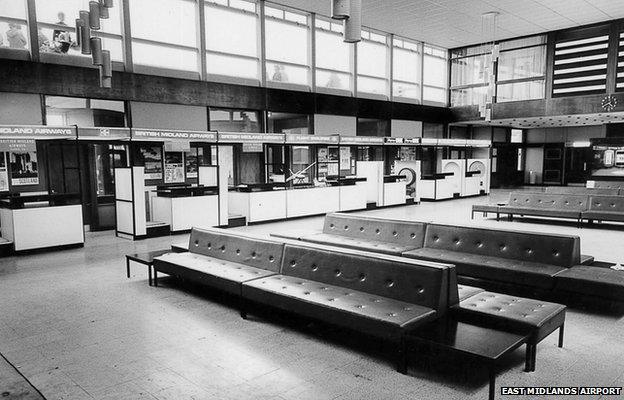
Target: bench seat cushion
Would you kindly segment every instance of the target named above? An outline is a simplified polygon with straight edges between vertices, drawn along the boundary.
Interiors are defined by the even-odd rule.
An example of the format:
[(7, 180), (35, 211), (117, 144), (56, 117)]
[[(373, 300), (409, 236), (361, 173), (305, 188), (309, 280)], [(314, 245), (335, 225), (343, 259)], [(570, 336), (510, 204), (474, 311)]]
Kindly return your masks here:
[(300, 240), (308, 242), (329, 245), (344, 247), (355, 249), (400, 256), (404, 252), (419, 247), (417, 246), (408, 246), (397, 244), (390, 242), (375, 241), (361, 238), (357, 238), (324, 233), (321, 233), (312, 235), (302, 236)]
[(556, 289), (572, 293), (577, 293), (604, 298), (617, 301), (624, 302), (624, 271), (620, 271), (601, 267), (583, 265), (572, 267), (561, 272), (555, 276), (556, 285)]
[(460, 302), (456, 311), (459, 316), (481, 321), (514, 329), (526, 328), (531, 330), (532, 343), (537, 343), (564, 323), (566, 306), (560, 304), (484, 291)]
[(501, 206), (498, 210), (502, 213), (516, 214), (523, 215), (543, 216), (547, 217), (566, 218), (580, 218), (581, 212), (577, 210), (568, 210), (544, 208), (538, 208), (505, 206)]
[(185, 253), (169, 253), (159, 257), (154, 260), (154, 269), (167, 274), (172, 275), (180, 276), (198, 283), (218, 288), (218, 289), (235, 294), (240, 294), (240, 284), (247, 281), (276, 274), (274, 272), (230, 261), (217, 259), (210, 257), (194, 253), (187, 252)]
[(566, 268), (548, 264), (515, 260), (483, 255), (452, 251), (443, 249), (423, 248), (412, 250), (402, 254), (407, 257), (449, 263), (456, 265), (458, 275), (523, 285), (532, 286), (549, 289), (554, 286), (554, 276)]
[(465, 285), (458, 285), (459, 301), (460, 302), (469, 298), (475, 295), (484, 291), (486, 291), (484, 289), (476, 287)]
[(580, 264), (583, 265), (588, 265), (592, 264), (595, 260), (594, 256), (586, 255), (581, 254), (580, 259)]
[(582, 219), (590, 219), (604, 221), (616, 221), (620, 222), (624, 221), (624, 212), (619, 212), (597, 211), (588, 211), (582, 213)]
[(435, 317), (436, 313), (433, 309), (426, 307), (354, 290), (291, 276), (281, 275), (277, 275), (265, 278), (246, 282), (242, 285), (242, 294), (245, 299), (268, 305), (316, 319), (383, 337), (394, 337), (403, 329), (407, 329), (429, 321)]

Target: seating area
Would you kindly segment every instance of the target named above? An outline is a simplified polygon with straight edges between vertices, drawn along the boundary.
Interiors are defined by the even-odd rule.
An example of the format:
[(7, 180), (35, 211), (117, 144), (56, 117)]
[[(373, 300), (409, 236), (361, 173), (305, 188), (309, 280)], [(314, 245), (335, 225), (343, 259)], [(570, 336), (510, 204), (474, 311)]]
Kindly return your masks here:
[[(193, 229), (190, 235), (188, 252), (171, 252), (154, 258), (154, 284), (158, 287), (158, 273), (165, 274), (233, 295), (239, 299), (240, 313), (244, 319), (260, 306), (285, 312), (352, 331), (357, 334), (374, 337), (395, 344), (396, 350), (392, 357), (399, 372), (407, 374), (408, 344), (411, 340), (418, 341), (419, 331), (453, 323), (484, 328), (517, 339), (516, 345), (526, 344), (525, 371), (535, 371), (537, 343), (559, 329), (558, 346), (562, 348), (566, 306), (558, 304), (495, 293), (457, 283), (457, 272), (454, 265), (427, 261), (421, 259), (348, 249), (312, 243), (270, 241), (220, 229)], [(330, 230), (338, 221), (352, 226), (353, 221), (341, 215), (328, 216)], [(374, 219), (362, 224), (371, 227), (386, 228), (379, 219)], [(493, 379), (490, 388), (490, 399), (494, 396)], [(403, 226), (409, 237), (415, 233)], [(488, 337), (472, 339), (486, 342)], [(459, 351), (452, 346), (446, 350)]]
[[(528, 232), (415, 222), (400, 222), (389, 220), (345, 214), (327, 214), (325, 221), (323, 233), (291, 234), (285, 232), (275, 235), (283, 238), (327, 245), (343, 246), (344, 241), (338, 239), (347, 235), (352, 239), (356, 237), (359, 248), (380, 252), (376, 241), (370, 241), (364, 236), (368, 230), (380, 237), (385, 234), (414, 236), (411, 248), (401, 253), (402, 257), (452, 264), (456, 266), (459, 283), (481, 287), (514, 295), (519, 294), (539, 299), (554, 300), (577, 305), (598, 305), (617, 310), (624, 304), (618, 290), (602, 290), (607, 284), (624, 290), (624, 274), (608, 267), (614, 264), (595, 263), (594, 256), (581, 254), (580, 238), (576, 236)], [(423, 229), (425, 233), (419, 237), (415, 234)], [(410, 223), (414, 228), (409, 230)]]
[(595, 221), (606, 222), (624, 222), (624, 196), (618, 195), (607, 195), (616, 189), (592, 189), (578, 188), (592, 193), (588, 194), (566, 194), (541, 193), (523, 192), (511, 192), (507, 203), (473, 205), (470, 218), (474, 218), (474, 213), (482, 213), (486, 218), (489, 213), (495, 213), (498, 221), (501, 215), (507, 215), (509, 220), (513, 220), (514, 216), (531, 216), (573, 220), (581, 227), (582, 222), (586, 221), (591, 224)]

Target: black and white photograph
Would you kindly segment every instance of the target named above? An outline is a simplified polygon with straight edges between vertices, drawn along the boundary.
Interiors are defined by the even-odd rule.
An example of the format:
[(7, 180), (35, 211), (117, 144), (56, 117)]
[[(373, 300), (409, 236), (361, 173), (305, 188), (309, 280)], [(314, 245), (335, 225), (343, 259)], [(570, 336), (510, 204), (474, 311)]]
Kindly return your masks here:
[(624, 0), (0, 0), (0, 399), (13, 400), (624, 400)]

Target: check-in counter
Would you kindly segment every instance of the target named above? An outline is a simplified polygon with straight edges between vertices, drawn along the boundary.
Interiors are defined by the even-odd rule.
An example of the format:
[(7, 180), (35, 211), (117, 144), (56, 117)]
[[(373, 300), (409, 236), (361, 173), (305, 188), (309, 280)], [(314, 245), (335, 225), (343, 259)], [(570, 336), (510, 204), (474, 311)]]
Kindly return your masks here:
[(383, 206), (387, 206), (405, 204), (406, 202), (406, 181), (407, 177), (404, 175), (390, 175), (384, 176), (383, 193)]
[(287, 218), (299, 217), (309, 215), (314, 215), (338, 211), (340, 208), (340, 186), (327, 186), (324, 187), (294, 188), (287, 191)]
[(480, 171), (466, 171), (464, 182), (463, 180), (462, 196), (472, 196), (480, 194), (481, 186), (481, 180)]
[(422, 186), (421, 199), (436, 200), (449, 199), (454, 197), (454, 184), (448, 180), (454, 175), (451, 171), (446, 173), (438, 173), (431, 175), (423, 175), (421, 178), (421, 188)]
[(0, 221), (3, 238), (14, 243), (15, 251), (33, 250), (47, 248), (74, 246), (84, 246), (84, 231), (82, 209), (79, 196), (75, 194), (40, 194), (38, 195), (31, 195), (11, 196), (0, 200)]
[(159, 221), (169, 224), (172, 232), (176, 232), (189, 230), (193, 227), (204, 228), (219, 226), (218, 187), (197, 185), (193, 186), (187, 185), (180, 186), (158, 186), (156, 192), (156, 196), (151, 198), (152, 203), (151, 208), (153, 215), (153, 219)]
[(286, 219), (286, 190), (282, 187), (269, 184), (264, 184), (260, 185), (242, 185), (228, 192), (228, 209), (230, 214), (239, 215), (246, 217), (247, 222), (257, 222), (281, 219)]
[(366, 197), (367, 195), (366, 178), (341, 178), (338, 183), (339, 191), (339, 211), (359, 210), (366, 209)]

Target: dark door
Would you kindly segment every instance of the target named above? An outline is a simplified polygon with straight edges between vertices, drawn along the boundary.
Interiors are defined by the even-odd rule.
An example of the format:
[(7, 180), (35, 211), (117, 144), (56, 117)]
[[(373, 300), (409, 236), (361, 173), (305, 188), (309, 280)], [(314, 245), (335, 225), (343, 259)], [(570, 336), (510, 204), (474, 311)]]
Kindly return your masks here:
[(496, 188), (516, 187), (523, 184), (524, 176), (524, 163), (522, 157), (522, 148), (517, 145), (497, 145), (492, 152), (492, 164), (491, 187)]
[(590, 147), (579, 148), (571, 147), (566, 148), (565, 163), (565, 184), (574, 183), (585, 183), (590, 175), (591, 165), (593, 153)]
[(562, 185), (564, 178), (564, 164), (565, 160), (564, 145), (563, 143), (555, 143), (551, 144), (546, 144), (544, 147), (543, 179), (543, 185)]

